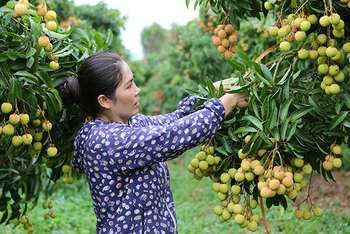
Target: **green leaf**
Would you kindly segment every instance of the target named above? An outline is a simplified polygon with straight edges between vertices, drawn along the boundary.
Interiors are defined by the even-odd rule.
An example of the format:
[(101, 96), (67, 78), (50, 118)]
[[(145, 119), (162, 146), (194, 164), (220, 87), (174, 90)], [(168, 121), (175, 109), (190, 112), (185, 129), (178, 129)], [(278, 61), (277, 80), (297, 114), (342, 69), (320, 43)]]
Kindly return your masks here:
[(48, 30), (44, 25), (43, 28), (42, 28), (46, 35), (47, 35), (52, 38), (59, 39), (59, 40), (68, 39), (69, 35), (69, 34), (58, 33), (53, 31)]
[(314, 108), (313, 109), (320, 117), (325, 118), (327, 115), (323, 109), (318, 105), (319, 101), (318, 100), (317, 101), (315, 97), (311, 96), (309, 97), (309, 101), (310, 105)]
[(265, 78), (266, 78), (271, 86), (273, 83), (273, 79), (272, 74), (270, 70), (266, 65), (262, 64), (260, 64), (260, 66)]
[(32, 57), (36, 52), (36, 49), (32, 47), (30, 47), (30, 49), (26, 52), (25, 57), (26, 58)]
[(238, 128), (233, 132), (236, 136), (236, 134), (241, 133), (256, 132), (258, 131), (254, 128), (250, 126), (243, 126)]
[(343, 111), (341, 112), (332, 119), (329, 124), (329, 130), (331, 130), (338, 126), (338, 125), (342, 123), (347, 116), (349, 112), (347, 111)]
[(342, 96), (344, 99), (344, 101), (347, 107), (350, 108), (350, 94), (346, 93), (345, 92)]
[(290, 97), (286, 99), (282, 105), (280, 111), (280, 119), (282, 123), (286, 118), (288, 114), (289, 108), (294, 99), (294, 97)]
[(244, 120), (248, 120), (258, 128), (258, 129), (263, 130), (263, 126), (260, 120), (253, 116), (247, 115), (242, 118)]
[(290, 121), (293, 122), (297, 120), (308, 113), (314, 108), (312, 107), (302, 107), (296, 110), (291, 114)]
[(98, 47), (101, 48), (104, 46), (104, 40), (102, 36), (101, 36), (99, 32), (95, 31), (93, 32), (97, 43)]
[(277, 85), (282, 85), (287, 81), (287, 77), (288, 79), (291, 71), (292, 65), (290, 65), (282, 78), (282, 79), (278, 81)]
[(272, 83), (270, 83), (270, 81), (260, 74), (258, 73), (256, 73), (256, 75), (259, 79), (259, 80), (265, 84), (269, 87), (272, 87)]
[(47, 73), (42, 71), (39, 71), (36, 73), (37, 75), (44, 84), (49, 88), (54, 88), (54, 85), (51, 78)]
[(211, 79), (207, 77), (206, 80), (206, 84), (208, 88), (209, 94), (208, 92), (208, 97), (212, 98), (215, 97), (216, 97), (216, 92), (215, 88)]
[(261, 131), (260, 133), (259, 131), (259, 135), (263, 141), (267, 144), (267, 147), (269, 147), (273, 146), (272, 142), (269, 138), (265, 133)]
[(271, 114), (269, 120), (268, 120), (266, 125), (269, 130), (273, 129), (277, 124), (278, 112), (278, 111), (277, 107), (273, 107), (272, 113)]
[(237, 55), (249, 65), (252, 66), (252, 61), (251, 58), (250, 60), (248, 56), (245, 52), (239, 51), (235, 54)]
[(17, 72), (12, 75), (17, 76), (18, 76), (20, 80), (24, 80), (28, 82), (29, 83), (30, 83), (40, 86), (40, 84), (38, 78), (32, 74), (26, 71), (19, 71)]
[(229, 58), (230, 59), (227, 59), (228, 64), (234, 69), (238, 71), (245, 71), (246, 69), (244, 65), (244, 64), (241, 63), (233, 59)]
[(296, 131), (297, 123), (298, 122), (293, 122), (289, 127), (286, 134), (287, 136), (286, 135), (286, 140), (288, 141), (292, 138)]
[(282, 140), (285, 140), (286, 138), (287, 130), (289, 123), (290, 118), (288, 118), (281, 123), (280, 134)]
[(107, 49), (113, 41), (113, 32), (109, 29), (108, 28), (107, 34), (107, 38), (105, 43), (104, 48)]

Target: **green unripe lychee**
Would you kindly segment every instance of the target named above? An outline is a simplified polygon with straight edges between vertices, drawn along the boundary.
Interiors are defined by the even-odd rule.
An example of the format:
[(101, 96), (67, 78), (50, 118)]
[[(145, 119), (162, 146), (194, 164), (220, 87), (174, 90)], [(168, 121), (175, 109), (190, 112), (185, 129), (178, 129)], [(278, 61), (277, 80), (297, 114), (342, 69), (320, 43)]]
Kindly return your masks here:
[(332, 13), (329, 17), (329, 23), (331, 23), (333, 25), (337, 25), (339, 23), (340, 19), (340, 15), (336, 13)]
[(337, 50), (336, 54), (333, 56), (331, 58), (332, 61), (340, 61), (343, 55), (342, 52)]
[(345, 76), (343, 72), (339, 72), (335, 77), (334, 75), (334, 80), (338, 82), (343, 82), (345, 78)]
[(303, 219), (305, 220), (309, 220), (312, 216), (312, 214), (310, 210), (305, 210), (303, 213)]
[(317, 24), (318, 22), (318, 17), (314, 14), (312, 14), (308, 16), (307, 19), (311, 24)]
[(309, 21), (305, 20), (302, 22), (301, 21), (300, 28), (302, 31), (308, 31), (311, 27), (311, 23)]
[(190, 163), (190, 165), (194, 168), (198, 168), (199, 166), (199, 160), (197, 158), (193, 158)]
[(45, 18), (47, 21), (51, 21), (56, 20), (57, 16), (56, 12), (52, 10), (51, 10), (47, 11), (47, 13), (45, 14)]
[(12, 137), (12, 144), (15, 146), (20, 146), (23, 142), (22, 137), (20, 136), (16, 135)]
[(50, 31), (56, 31), (58, 26), (56, 22), (57, 21), (52, 20), (47, 22), (46, 23), (45, 27)]
[(58, 151), (56, 147), (55, 146), (51, 146), (47, 149), (47, 153), (49, 157), (53, 157), (56, 156)]
[(323, 82), (328, 86), (331, 86), (329, 85), (333, 84), (334, 80), (332, 76), (328, 75), (327, 75), (323, 78)]
[(327, 64), (320, 64), (318, 67), (318, 72), (321, 74), (327, 74), (329, 69)]
[(33, 140), (33, 136), (31, 134), (25, 133), (27, 134), (22, 135), (22, 138), (23, 144), (27, 145), (31, 144)]
[(343, 29), (335, 29), (335, 27), (332, 31), (333, 36), (337, 38), (340, 38), (344, 36), (345, 32), (345, 30)]
[(1, 104), (1, 109), (2, 113), (7, 114), (11, 112), (12, 108), (12, 104), (8, 102), (5, 102)]
[(305, 41), (306, 37), (306, 35), (305, 31), (297, 31), (295, 34), (295, 40), (300, 42), (301, 41)]
[(218, 205), (219, 206), (215, 206), (213, 210), (213, 212), (217, 215), (221, 215), (222, 214), (224, 209), (223, 208), (222, 206)]
[(20, 116), (19, 115), (14, 113), (15, 114), (12, 114), (9, 116), (9, 120), (11, 124), (15, 125), (19, 123), (20, 121)]
[(286, 52), (288, 52), (291, 48), (291, 46), (289, 42), (287, 41), (282, 41), (279, 46), (281, 51)]
[(309, 53), (308, 50), (307, 50), (303, 48), (304, 49), (300, 49), (298, 52), (298, 57), (303, 60), (304, 59), (308, 58), (309, 57)]
[(285, 37), (287, 34), (288, 33), (286, 28), (282, 27), (283, 28), (278, 29), (278, 36), (281, 37)]
[(220, 175), (220, 179), (222, 183), (226, 183), (230, 181), (231, 178), (229, 174), (225, 172)]
[(264, 3), (264, 8), (269, 11), (273, 9), (274, 9), (274, 4), (271, 3), (267, 1)]
[(299, 168), (301, 168), (304, 164), (304, 160), (300, 158), (295, 158), (293, 161), (294, 165)]
[(276, 26), (271, 26), (269, 29), (269, 33), (270, 35), (275, 37), (276, 36), (278, 35), (278, 30), (280, 29)]
[(313, 50), (315, 49), (309, 51), (309, 55), (310, 59), (315, 60), (317, 59), (319, 54), (318, 54), (317, 50)]
[(59, 63), (55, 61), (51, 61), (49, 64), (49, 66), (53, 71), (54, 69), (54, 71), (59, 69)]
[(318, 217), (322, 216), (322, 209), (318, 207), (315, 207), (313, 210), (314, 215)]
[(303, 216), (303, 211), (299, 209), (298, 209), (294, 211), (294, 216), (299, 219), (301, 219)]
[(317, 51), (320, 57), (321, 56), (326, 56), (327, 47), (325, 46), (320, 46), (317, 50)]
[(326, 54), (328, 57), (332, 57), (336, 55), (338, 51), (337, 48), (330, 46), (326, 48)]
[(40, 36), (38, 40), (38, 44), (42, 47), (45, 47), (49, 45), (50, 41), (49, 37), (48, 37), (45, 35), (41, 36)]
[(22, 113), (20, 114), (19, 115), (21, 124), (24, 125), (28, 124), (30, 120), (30, 118), (28, 114)]
[(327, 15), (322, 16), (319, 20), (319, 24), (323, 27), (328, 27), (330, 25), (329, 18)]
[(207, 162), (205, 161), (200, 161), (199, 164), (199, 168), (203, 171), (207, 170), (209, 166)]
[(327, 37), (325, 34), (318, 34), (316, 39), (319, 45), (324, 45), (327, 41), (328, 38)]
[(342, 160), (339, 158), (335, 158), (332, 162), (333, 166), (336, 168), (340, 168), (342, 165)]
[(199, 151), (196, 155), (195, 157), (199, 160), (201, 161), (206, 159), (207, 156), (205, 152), (203, 151)]
[(346, 42), (348, 43), (344, 43), (342, 49), (343, 47), (344, 52), (349, 53), (350, 53), (350, 42)]
[(25, 15), (27, 12), (28, 8), (25, 4), (19, 3), (17, 3), (14, 8), (14, 12), (19, 16)]
[(50, 121), (46, 120), (42, 123), (42, 127), (44, 131), (50, 131), (52, 128), (52, 123)]
[(334, 76), (338, 74), (340, 70), (338, 65), (332, 65), (330, 66), (329, 67), (329, 72), (328, 70), (329, 75)]
[(325, 64), (327, 60), (327, 57), (325, 56), (319, 55), (317, 59), (317, 64)]
[(344, 29), (345, 25), (345, 22), (342, 20), (341, 20), (337, 23), (339, 24), (332, 25), (333, 28), (339, 30)]
[(318, 40), (315, 40), (311, 42), (311, 47), (313, 50), (317, 50), (319, 47), (320, 46), (318, 42), (316, 41)]

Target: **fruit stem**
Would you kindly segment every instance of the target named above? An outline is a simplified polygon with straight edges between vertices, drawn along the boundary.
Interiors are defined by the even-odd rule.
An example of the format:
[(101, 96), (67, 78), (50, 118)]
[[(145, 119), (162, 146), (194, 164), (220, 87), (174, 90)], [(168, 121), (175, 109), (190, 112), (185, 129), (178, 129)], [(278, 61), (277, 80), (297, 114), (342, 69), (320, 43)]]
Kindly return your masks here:
[(266, 218), (264, 206), (263, 199), (262, 197), (259, 197), (260, 209), (261, 207), (263, 222), (264, 226), (267, 234), (270, 234), (269, 227), (268, 229), (268, 224)]

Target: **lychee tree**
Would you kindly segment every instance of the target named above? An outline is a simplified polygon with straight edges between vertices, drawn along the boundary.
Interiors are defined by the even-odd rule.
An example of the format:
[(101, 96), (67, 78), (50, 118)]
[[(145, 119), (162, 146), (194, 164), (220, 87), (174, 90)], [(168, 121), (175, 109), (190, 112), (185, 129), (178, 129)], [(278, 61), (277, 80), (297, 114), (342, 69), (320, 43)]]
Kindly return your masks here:
[[(334, 180), (331, 170), (342, 167), (342, 151), (340, 146), (345, 144), (350, 145), (349, 135), (350, 129), (349, 59), (350, 31), (349, 23), (350, 14), (349, 1), (328, 0), (322, 1), (315, 0), (303, 1), (290, 0), (280, 1), (233, 1), (199, 0), (194, 3), (217, 18), (213, 33), (213, 43), (217, 46), (223, 45), (226, 49), (235, 45), (236, 41), (227, 45), (221, 44), (214, 38), (219, 38), (222, 42), (230, 33), (226, 31), (227, 25), (233, 25), (238, 37), (245, 36), (238, 33), (247, 20), (264, 24), (270, 39), (276, 38), (274, 45), (261, 51), (259, 55), (245, 53), (242, 46), (225, 60), (234, 70), (232, 78), (224, 80), (218, 88), (214, 86), (212, 80), (207, 79), (205, 85), (200, 85), (198, 90), (187, 90), (200, 98), (199, 105), (208, 98), (219, 97), (225, 92), (244, 92), (249, 98), (249, 107), (245, 109), (236, 109), (222, 124), (220, 130), (212, 140), (203, 144), (200, 150), (189, 163), (188, 169), (198, 181), (208, 176), (213, 182), (212, 188), (218, 195), (218, 205), (213, 211), (222, 223), (231, 220), (241, 227), (256, 232), (261, 219), (254, 210), (259, 204), (262, 210), (263, 222), (267, 233), (269, 233), (264, 207), (281, 206), (286, 209), (289, 201), (296, 201), (301, 191), (308, 190), (312, 180), (312, 173), (321, 173), (325, 180)], [(322, 209), (313, 202), (311, 194), (307, 193), (306, 197), (302, 198), (295, 211), (296, 218), (305, 220), (322, 215)], [(272, 25), (268, 24), (270, 18), (274, 19)]]
[(72, 183), (73, 179), (70, 168), (71, 158), (73, 154), (73, 141), (76, 133), (84, 120), (85, 114), (75, 107), (64, 107), (57, 89), (70, 77), (74, 76), (81, 61), (90, 55), (98, 51), (108, 49), (114, 35), (110, 32), (103, 37), (97, 31), (93, 31), (93, 37), (89, 37), (82, 29), (73, 31), (71, 26), (66, 29), (61, 28), (57, 19), (57, 12), (45, 1), (36, 1), (21, 0), (17, 1), (8, 1), (0, 10), (0, 103), (1, 107), (0, 118), (0, 224), (8, 224), (11, 220), (16, 224), (21, 223), (29, 233), (34, 230), (26, 211), (37, 204), (39, 196), (44, 196), (47, 201), (45, 207), (49, 209), (45, 217), (56, 217), (48, 198), (57, 179), (63, 178), (63, 182)]

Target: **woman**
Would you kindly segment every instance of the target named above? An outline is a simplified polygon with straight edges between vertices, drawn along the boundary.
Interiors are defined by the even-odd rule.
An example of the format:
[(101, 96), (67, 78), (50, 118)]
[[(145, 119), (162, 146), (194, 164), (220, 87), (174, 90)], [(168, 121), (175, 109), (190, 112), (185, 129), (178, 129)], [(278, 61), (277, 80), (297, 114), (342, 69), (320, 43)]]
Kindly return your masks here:
[(176, 158), (187, 150), (200, 144), (214, 136), (225, 117), (236, 107), (244, 107), (248, 105), (243, 94), (226, 94), (219, 99), (215, 98), (207, 101), (195, 110), (196, 97), (190, 96), (179, 102), (177, 110), (171, 113), (157, 116), (145, 116), (138, 113), (140, 104), (139, 99), (140, 90), (135, 84), (133, 75), (127, 63), (117, 54), (109, 52), (102, 52), (91, 56), (84, 61), (79, 68), (76, 78), (70, 79), (65, 86), (65, 97), (74, 97), (75, 100), (68, 100), (63, 97), (64, 101), (79, 103), (93, 118), (83, 126), (76, 137), (74, 145), (75, 149), (73, 161), (73, 168), (79, 172), (85, 173), (89, 186), (97, 219), (96, 232), (101, 233), (177, 233), (176, 217), (166, 161)]

